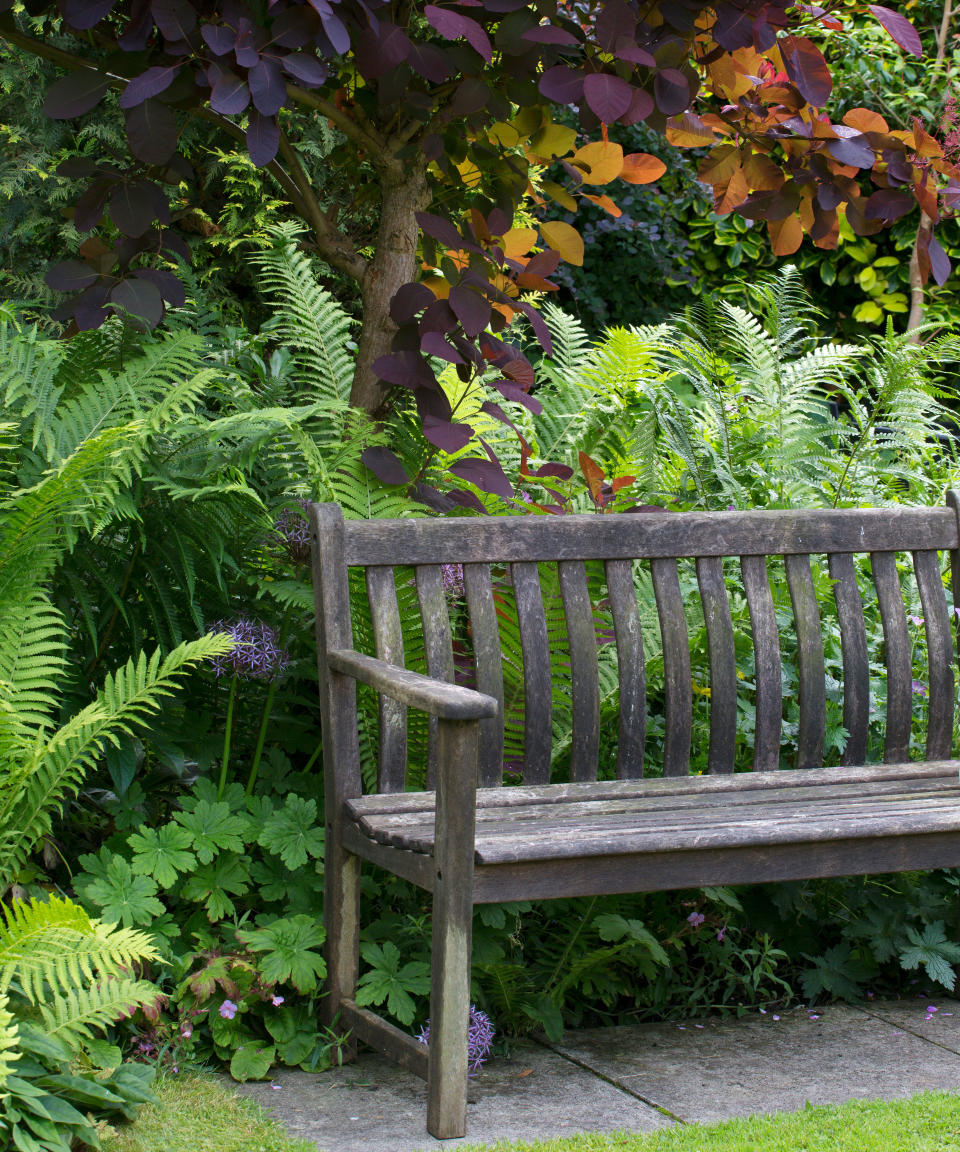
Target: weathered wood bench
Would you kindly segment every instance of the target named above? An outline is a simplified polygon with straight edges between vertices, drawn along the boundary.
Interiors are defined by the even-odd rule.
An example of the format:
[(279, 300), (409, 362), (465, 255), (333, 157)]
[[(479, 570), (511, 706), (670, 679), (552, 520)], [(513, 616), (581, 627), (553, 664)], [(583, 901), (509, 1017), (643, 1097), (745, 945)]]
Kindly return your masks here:
[[(950, 551), (955, 602), (960, 604), (958, 501), (952, 492), (944, 508), (655, 514), (345, 522), (337, 505), (314, 506), (315, 576), (327, 826), (325, 919), (328, 937), (330, 1018), (428, 1080), (428, 1131), (439, 1138), (465, 1134), (472, 908), (477, 903), (834, 876), (960, 865), (960, 763), (951, 759), (955, 707), (953, 631), (938, 553)], [(356, 1002), (360, 861), (370, 861), (434, 894), (430, 1050)], [(503, 667), (492, 566), (499, 584), (509, 579), (524, 649), (525, 748), (522, 786), (503, 787)], [(551, 784), (551, 672), (540, 578), (546, 564), (556, 564), (568, 640), (573, 719), (568, 782)], [(619, 736), (615, 781), (597, 780), (600, 719), (596, 625), (585, 563), (600, 560), (618, 656)], [(710, 682), (709, 775), (690, 776), (692, 689), (687, 618), (677, 571), (680, 558), (693, 558), (708, 641)], [(662, 778), (642, 778), (646, 720), (645, 662), (634, 575), (637, 565), (651, 577), (663, 646), (664, 729)], [(825, 668), (821, 613), (811, 566), (826, 559), (841, 639), (844, 725), (849, 735), (839, 767), (822, 767), (825, 738)], [(756, 718), (752, 772), (734, 772), (738, 685), (728, 587), (731, 578), (746, 597), (754, 649)], [(896, 553), (910, 553), (922, 608), (929, 663), (925, 759), (909, 762), (914, 701), (911, 642)], [(781, 768), (781, 658), (770, 572), (788, 585), (796, 643), (800, 714), (794, 767)], [(449, 613), (440, 563), (461, 563), (476, 690), (456, 685)], [(405, 671), (394, 568), (413, 566), (429, 675)], [(379, 771), (376, 794), (362, 795), (356, 688), (358, 680), (379, 693)], [(427, 791), (407, 792), (407, 709), (431, 715)], [(886, 662), (885, 763), (867, 767), (871, 659)], [(364, 569), (376, 655), (353, 650), (349, 569)], [(869, 653), (855, 554), (868, 553), (883, 632), (882, 652)]]

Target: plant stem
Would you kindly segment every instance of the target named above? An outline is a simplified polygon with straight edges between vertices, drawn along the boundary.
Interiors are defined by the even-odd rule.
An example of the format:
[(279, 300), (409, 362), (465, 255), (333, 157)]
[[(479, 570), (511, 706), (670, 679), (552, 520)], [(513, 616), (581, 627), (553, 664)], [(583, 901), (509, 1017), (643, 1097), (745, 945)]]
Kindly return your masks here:
[[(270, 684), (251, 766), (246, 787), (246, 796), (252, 795), (254, 785), (256, 781), (265, 741), (266, 733), (275, 696), (277, 682), (276, 677)], [(279, 646), (282, 650), (288, 635), (291, 618), (292, 606), (288, 606), (285, 612), (279, 636)]]
[(223, 750), (218, 788), (218, 799), (222, 798), (225, 791), (230, 754), (233, 718), (237, 683), (238, 678), (235, 674), (231, 680), (230, 691), (228, 701)]

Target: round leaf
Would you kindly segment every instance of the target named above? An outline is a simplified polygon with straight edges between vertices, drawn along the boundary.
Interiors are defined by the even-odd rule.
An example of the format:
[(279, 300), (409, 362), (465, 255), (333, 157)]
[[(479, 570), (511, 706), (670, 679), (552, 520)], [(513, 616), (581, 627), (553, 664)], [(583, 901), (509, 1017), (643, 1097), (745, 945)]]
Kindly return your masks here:
[(149, 328), (155, 327), (163, 319), (164, 307), (159, 291), (155, 285), (143, 279), (124, 279), (112, 289), (110, 296), (111, 302), (132, 315), (144, 321)]
[(605, 73), (592, 73), (584, 79), (584, 97), (589, 107), (603, 123), (610, 124), (617, 120), (630, 108), (633, 90), (629, 84), (618, 76)]
[(582, 237), (571, 225), (558, 221), (549, 221), (541, 224), (541, 231), (548, 246), (560, 253), (561, 257), (569, 263), (582, 267), (584, 256), (584, 243)]
[(606, 184), (619, 176), (623, 168), (624, 160), (622, 147), (614, 142), (599, 141), (585, 146), (573, 154), (572, 163), (580, 170), (583, 182), (589, 184)]
[(629, 184), (644, 184), (651, 183), (659, 179), (666, 171), (666, 164), (655, 156), (643, 153), (633, 153), (624, 157), (620, 178)]
[(93, 70), (82, 69), (56, 81), (48, 89), (43, 106), (44, 113), (53, 119), (66, 119), (80, 116), (94, 108), (102, 99), (109, 87), (109, 80)]

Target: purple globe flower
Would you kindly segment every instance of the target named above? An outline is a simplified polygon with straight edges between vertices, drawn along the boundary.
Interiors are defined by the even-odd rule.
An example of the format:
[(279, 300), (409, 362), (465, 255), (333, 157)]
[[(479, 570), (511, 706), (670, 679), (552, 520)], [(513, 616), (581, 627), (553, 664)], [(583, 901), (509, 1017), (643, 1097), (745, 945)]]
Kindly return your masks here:
[(465, 594), (463, 567), (461, 563), (441, 563), (442, 584), (445, 592), (453, 598), (462, 598)]
[[(274, 529), (278, 538), (278, 542), (294, 564), (301, 565), (310, 563), (312, 554), (312, 546), (310, 525), (305, 517), (292, 509), (283, 509), (274, 522)], [(309, 506), (308, 501), (299, 497), (296, 502), (305, 513)]]
[[(473, 1073), (479, 1070), (491, 1054), (495, 1032), (492, 1022), (485, 1012), (471, 1005), (470, 1010), (468, 1037), (468, 1067)], [(429, 1019), (427, 1023), (421, 1030), (417, 1038), (424, 1045), (429, 1045), (430, 1025)]]
[(241, 619), (235, 621), (217, 620), (210, 627), (211, 632), (230, 636), (235, 645), (230, 652), (212, 659), (211, 663), (216, 676), (236, 676), (240, 679), (274, 680), (289, 665), (289, 656), (280, 646), (277, 631), (262, 621)]

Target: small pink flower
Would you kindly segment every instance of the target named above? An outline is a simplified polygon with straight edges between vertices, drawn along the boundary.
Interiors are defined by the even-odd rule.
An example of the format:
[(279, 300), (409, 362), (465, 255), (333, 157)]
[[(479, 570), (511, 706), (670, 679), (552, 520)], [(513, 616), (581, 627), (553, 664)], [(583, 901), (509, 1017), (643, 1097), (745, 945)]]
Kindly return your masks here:
[(727, 927), (728, 926), (724, 925), (717, 931), (716, 938), (718, 942), (723, 942), (725, 938)]
[(696, 911), (691, 913), (687, 918), (687, 921), (695, 928), (697, 928), (704, 923), (706, 918), (704, 914)]
[(238, 1005), (228, 999), (224, 1000), (219, 1009), (219, 1014), (223, 1018), (232, 1020), (235, 1016), (238, 1009)]
[(284, 996), (275, 995), (271, 997), (271, 1002), (274, 1007), (278, 1007), (284, 1003)]
[(908, 614), (907, 618), (909, 622), (916, 626), (920, 626), (924, 624), (924, 618), (916, 615)]
[(192, 1035), (193, 1030), (191, 1025), (186, 1024), (180, 1029), (181, 1035), (184, 1039), (190, 1039)]

